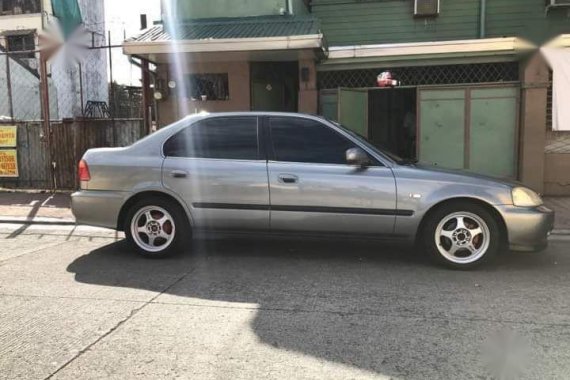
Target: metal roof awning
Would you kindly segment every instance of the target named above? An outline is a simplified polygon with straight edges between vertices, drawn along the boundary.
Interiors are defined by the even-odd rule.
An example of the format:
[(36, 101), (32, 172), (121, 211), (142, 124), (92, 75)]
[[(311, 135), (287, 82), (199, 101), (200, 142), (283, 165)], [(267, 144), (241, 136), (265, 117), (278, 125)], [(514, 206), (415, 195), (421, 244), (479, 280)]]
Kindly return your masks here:
[(535, 50), (536, 46), (524, 40), (514, 37), (497, 38), (428, 42), (372, 45), (363, 45), (340, 47), (330, 47), (327, 60), (319, 65), (318, 69), (322, 71), (355, 68), (368, 68), (380, 65), (385, 66), (396, 66), (431, 65), (455, 63), (473, 63), (479, 58), (484, 58), (485, 62), (512, 60), (519, 55)]
[(171, 31), (163, 25), (157, 25), (147, 30), (139, 36), (125, 41), (123, 45), (124, 53), (128, 55), (150, 55), (176, 53), (240, 52), (249, 51), (301, 49), (319, 49), (323, 47), (323, 36), (319, 28), (319, 21), (313, 16), (264, 16), (262, 17), (250, 17), (219, 19), (210, 19), (190, 21), (173, 27)]

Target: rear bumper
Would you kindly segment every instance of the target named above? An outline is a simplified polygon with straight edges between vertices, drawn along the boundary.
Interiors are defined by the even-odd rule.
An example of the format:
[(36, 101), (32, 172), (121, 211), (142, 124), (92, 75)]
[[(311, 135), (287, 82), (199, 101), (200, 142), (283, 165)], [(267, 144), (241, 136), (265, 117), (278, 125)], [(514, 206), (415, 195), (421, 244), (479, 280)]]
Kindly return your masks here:
[(88, 225), (107, 228), (116, 229), (120, 210), (124, 202), (127, 197), (127, 193), (110, 191), (93, 191), (83, 190), (72, 194), (72, 211), (78, 224)]
[(497, 209), (501, 214), (505, 222), (508, 234), (508, 241), (511, 250), (518, 251), (537, 251), (545, 249), (548, 244), (548, 237), (554, 226), (555, 212), (544, 206), (533, 208), (527, 208), (512, 206), (498, 206)]

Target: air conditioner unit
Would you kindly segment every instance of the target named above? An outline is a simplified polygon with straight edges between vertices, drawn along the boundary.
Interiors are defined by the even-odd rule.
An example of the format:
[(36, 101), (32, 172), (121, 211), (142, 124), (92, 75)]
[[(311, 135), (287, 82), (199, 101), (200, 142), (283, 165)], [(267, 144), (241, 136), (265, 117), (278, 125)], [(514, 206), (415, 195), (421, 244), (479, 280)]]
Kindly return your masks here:
[(546, 0), (546, 5), (545, 14), (549, 14), (548, 13), (550, 9), (566, 7), (570, 8), (570, 0)]
[(570, 0), (547, 0), (547, 6), (552, 7), (564, 7), (562, 6), (570, 7)]
[(437, 16), (440, 11), (440, 0), (414, 0), (414, 17), (430, 17)]

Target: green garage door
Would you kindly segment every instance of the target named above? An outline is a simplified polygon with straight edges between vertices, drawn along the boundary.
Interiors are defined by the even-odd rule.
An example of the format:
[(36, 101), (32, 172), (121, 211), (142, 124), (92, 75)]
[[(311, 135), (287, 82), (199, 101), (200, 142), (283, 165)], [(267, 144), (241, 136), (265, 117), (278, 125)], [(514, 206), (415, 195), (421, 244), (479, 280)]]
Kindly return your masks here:
[(338, 121), (338, 92), (335, 88), (335, 90), (321, 90), (319, 94), (319, 114), (324, 117), (330, 120)]
[(509, 88), (475, 89), (470, 90), (471, 105), (470, 130), (470, 140), (469, 169), (475, 172), (504, 177), (516, 177), (517, 153), (517, 138), (518, 88), (511, 87)]
[(420, 129), (418, 145), (420, 152), (420, 160), (439, 166), (458, 169), (464, 168), (465, 145), (465, 90), (420, 90)]
[(517, 161), (517, 121), (519, 88), (514, 86), (454, 88), (440, 89), (420, 89), (419, 120), (419, 134), (418, 147), (420, 160), (438, 166), (459, 169), (467, 169), (478, 173), (496, 176), (516, 178)]
[(346, 127), (359, 134), (362, 136), (368, 137), (368, 90), (364, 89), (344, 89), (340, 88), (338, 92), (338, 121)]

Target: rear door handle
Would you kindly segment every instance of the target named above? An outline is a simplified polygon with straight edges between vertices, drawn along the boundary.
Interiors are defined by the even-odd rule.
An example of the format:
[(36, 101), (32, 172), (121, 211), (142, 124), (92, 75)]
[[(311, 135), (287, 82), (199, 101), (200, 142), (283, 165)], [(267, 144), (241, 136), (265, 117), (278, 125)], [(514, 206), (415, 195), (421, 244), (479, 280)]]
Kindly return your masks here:
[(289, 174), (280, 174), (278, 177), (279, 182), (286, 184), (291, 184), (298, 183), (299, 179), (297, 176)]
[(184, 171), (180, 170), (174, 170), (171, 172), (171, 176), (175, 178), (186, 178), (188, 175), (188, 173)]

